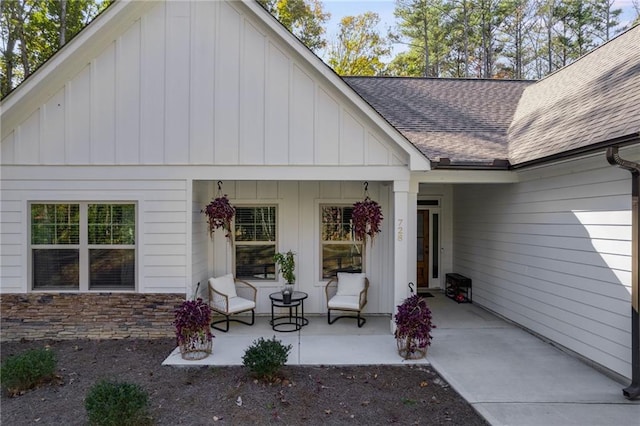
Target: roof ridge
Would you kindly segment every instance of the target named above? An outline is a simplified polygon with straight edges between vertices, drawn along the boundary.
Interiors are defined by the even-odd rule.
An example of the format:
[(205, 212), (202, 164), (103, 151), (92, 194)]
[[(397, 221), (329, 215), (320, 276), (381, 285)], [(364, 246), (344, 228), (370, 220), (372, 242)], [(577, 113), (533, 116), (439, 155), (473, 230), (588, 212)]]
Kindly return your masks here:
[(455, 81), (467, 81), (490, 82), (515, 82), (520, 83), (524, 82), (529, 83), (539, 81), (534, 79), (509, 79), (487, 78), (458, 77), (431, 77), (409, 76), (391, 76), (387, 75), (373, 76), (359, 76), (355, 75), (353, 76), (340, 76), (344, 79), (353, 79), (357, 78), (368, 79), (392, 79), (399, 80), (397, 79), (412, 80), (425, 80), (442, 81), (446, 80)]

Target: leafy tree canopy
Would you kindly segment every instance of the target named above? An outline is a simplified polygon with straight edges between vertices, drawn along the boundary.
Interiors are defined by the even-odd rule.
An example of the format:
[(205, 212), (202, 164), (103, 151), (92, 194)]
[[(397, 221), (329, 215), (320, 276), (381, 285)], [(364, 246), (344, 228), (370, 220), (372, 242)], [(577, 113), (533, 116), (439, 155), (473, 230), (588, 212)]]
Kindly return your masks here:
[(364, 14), (356, 16), (347, 16), (342, 19), (339, 26), (339, 33), (336, 40), (331, 45), (328, 55), (328, 64), (340, 75), (379, 75), (385, 70), (385, 63), (380, 59), (390, 53), (389, 42), (374, 29), (380, 20), (379, 15), (370, 11)]
[(18, 84), (26, 78), (83, 28), (99, 13), (114, 0), (1, 0), (0, 5), (0, 94), (3, 98)]
[(275, 17), (291, 32), (303, 42), (308, 48), (317, 53), (326, 46), (326, 39), (324, 39), (325, 30), (324, 25), (331, 15), (323, 11), (322, 3), (318, 0), (257, 0), (261, 5)]

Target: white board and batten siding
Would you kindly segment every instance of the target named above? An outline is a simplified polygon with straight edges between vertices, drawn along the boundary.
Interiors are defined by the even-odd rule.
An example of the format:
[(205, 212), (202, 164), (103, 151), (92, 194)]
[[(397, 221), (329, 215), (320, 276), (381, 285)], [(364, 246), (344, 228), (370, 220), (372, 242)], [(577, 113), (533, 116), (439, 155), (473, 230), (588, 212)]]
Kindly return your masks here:
[[(631, 291), (631, 180), (629, 172), (607, 165), (604, 155), (521, 174), (521, 183), (502, 185), (461, 185), (454, 188), (454, 270), (473, 278), (473, 300), (515, 322), (626, 377), (631, 377), (630, 295)], [(636, 149), (635, 158), (640, 158)]]
[(98, 52), (43, 104), (11, 129), (3, 129), (2, 152), (3, 164), (50, 164), (71, 165), (84, 164), (313, 165), (350, 165), (400, 166), (408, 164), (408, 156), (345, 97), (315, 68), (308, 65), (295, 50), (281, 42), (265, 24), (249, 14), (242, 3), (212, 2), (159, 2), (103, 50)]

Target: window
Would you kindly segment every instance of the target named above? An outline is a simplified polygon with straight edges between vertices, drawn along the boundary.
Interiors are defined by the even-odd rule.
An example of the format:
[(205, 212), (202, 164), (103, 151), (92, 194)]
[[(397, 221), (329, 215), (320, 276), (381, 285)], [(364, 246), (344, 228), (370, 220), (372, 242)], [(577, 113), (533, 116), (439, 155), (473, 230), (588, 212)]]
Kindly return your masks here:
[(236, 207), (236, 213), (234, 223), (235, 229), (235, 249), (236, 277), (242, 279), (252, 279), (275, 280), (275, 263), (273, 258), (276, 251), (276, 206), (257, 206), (255, 207)]
[(35, 204), (31, 205), (31, 257), (32, 285), (35, 290), (48, 289), (71, 290), (131, 290), (135, 288), (135, 204), (112, 203), (108, 204), (87, 203), (67, 204)]
[(322, 278), (330, 278), (335, 276), (337, 272), (362, 272), (363, 266), (363, 243), (355, 240), (353, 235), (351, 218), (353, 209), (351, 206), (326, 206), (321, 206), (321, 250)]
[(55, 288), (64, 289), (79, 289), (79, 206), (75, 204), (33, 204), (31, 208), (31, 235), (32, 255), (33, 289)]
[(89, 204), (88, 209), (89, 278), (90, 289), (133, 289), (135, 282), (134, 272), (135, 268), (135, 206), (131, 204)]

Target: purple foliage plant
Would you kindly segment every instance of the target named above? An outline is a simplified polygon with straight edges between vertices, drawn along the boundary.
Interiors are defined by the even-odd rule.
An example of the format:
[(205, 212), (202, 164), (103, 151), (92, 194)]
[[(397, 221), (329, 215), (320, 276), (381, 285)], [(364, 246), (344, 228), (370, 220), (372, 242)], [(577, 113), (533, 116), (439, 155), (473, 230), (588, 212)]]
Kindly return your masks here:
[(377, 234), (381, 232), (381, 225), (383, 218), (381, 207), (376, 201), (372, 200), (367, 196), (364, 200), (354, 203), (352, 214), (353, 228), (355, 239), (361, 241), (366, 241), (367, 236), (370, 236), (372, 245)]
[(431, 331), (436, 327), (432, 322), (432, 314), (424, 298), (415, 294), (406, 299), (398, 307), (395, 317), (396, 330), (395, 331), (395, 336), (398, 342), (398, 348), (400, 352), (406, 359), (417, 357), (417, 354), (426, 355), (426, 349), (431, 343), (432, 338)]
[(210, 326), (212, 313), (209, 305), (202, 300), (202, 297), (195, 300), (187, 300), (182, 303), (179, 308), (174, 311), (175, 317), (173, 324), (175, 327), (177, 340), (179, 345), (188, 344), (194, 338), (210, 340), (214, 337), (211, 332)]
[(226, 194), (217, 197), (210, 202), (202, 211), (202, 212), (206, 214), (211, 238), (215, 230), (221, 228), (225, 231), (225, 235), (231, 242), (231, 223), (235, 215), (236, 211), (235, 207), (231, 205)]

